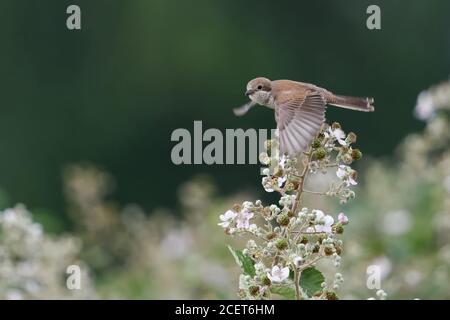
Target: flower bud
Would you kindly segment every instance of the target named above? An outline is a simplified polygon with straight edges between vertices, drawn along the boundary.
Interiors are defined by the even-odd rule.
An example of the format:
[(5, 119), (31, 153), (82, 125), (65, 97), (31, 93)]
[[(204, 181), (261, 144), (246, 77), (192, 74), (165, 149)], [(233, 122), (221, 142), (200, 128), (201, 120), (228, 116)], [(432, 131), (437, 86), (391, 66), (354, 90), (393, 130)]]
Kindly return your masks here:
[(333, 130), (340, 129), (341, 129), (341, 127), (340, 123), (336, 122), (333, 122), (331, 126)]
[(357, 137), (355, 133), (354, 132), (350, 132), (347, 136), (347, 138), (346, 139), (349, 144), (355, 143), (357, 139)]
[(262, 152), (261, 154), (260, 152), (259, 159), (260, 163), (264, 165), (269, 165), (271, 161), (270, 162), (270, 158), (268, 154), (264, 152)]
[(297, 268), (298, 268), (303, 264), (304, 260), (302, 257), (297, 257), (294, 259), (294, 263)]

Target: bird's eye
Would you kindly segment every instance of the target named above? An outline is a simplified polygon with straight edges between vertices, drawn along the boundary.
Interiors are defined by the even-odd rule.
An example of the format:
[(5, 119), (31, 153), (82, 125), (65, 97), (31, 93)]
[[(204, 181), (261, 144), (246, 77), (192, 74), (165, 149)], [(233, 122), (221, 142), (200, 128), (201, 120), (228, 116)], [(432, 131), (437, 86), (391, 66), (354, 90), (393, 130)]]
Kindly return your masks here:
[(260, 85), (256, 88), (259, 90), (263, 89), (262, 88), (262, 85)]

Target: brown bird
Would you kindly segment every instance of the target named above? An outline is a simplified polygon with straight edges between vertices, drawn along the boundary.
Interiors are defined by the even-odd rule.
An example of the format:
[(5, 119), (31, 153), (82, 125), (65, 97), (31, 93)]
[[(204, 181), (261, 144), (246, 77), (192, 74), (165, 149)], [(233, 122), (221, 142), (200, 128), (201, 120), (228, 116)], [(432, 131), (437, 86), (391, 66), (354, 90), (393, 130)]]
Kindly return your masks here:
[(279, 132), (280, 146), (280, 152), (292, 155), (305, 150), (312, 141), (318, 134), (322, 124), (325, 120), (325, 112), (327, 104), (335, 106), (359, 111), (370, 112), (374, 111), (373, 98), (336, 95), (327, 90), (311, 84), (287, 80), (276, 80), (272, 81), (263, 77), (259, 77), (248, 82), (245, 95), (249, 97), (251, 101), (239, 108), (234, 109), (235, 115), (239, 116), (243, 115), (254, 106), (258, 104), (275, 110), (275, 118)]

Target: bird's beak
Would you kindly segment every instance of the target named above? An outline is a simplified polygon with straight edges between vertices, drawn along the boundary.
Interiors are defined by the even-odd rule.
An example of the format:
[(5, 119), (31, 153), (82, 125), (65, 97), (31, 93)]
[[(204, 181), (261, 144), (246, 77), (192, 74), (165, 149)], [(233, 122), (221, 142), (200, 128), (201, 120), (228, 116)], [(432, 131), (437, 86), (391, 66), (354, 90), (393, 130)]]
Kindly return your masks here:
[(252, 89), (250, 89), (246, 91), (245, 94), (247, 96), (248, 96), (254, 93), (256, 91)]

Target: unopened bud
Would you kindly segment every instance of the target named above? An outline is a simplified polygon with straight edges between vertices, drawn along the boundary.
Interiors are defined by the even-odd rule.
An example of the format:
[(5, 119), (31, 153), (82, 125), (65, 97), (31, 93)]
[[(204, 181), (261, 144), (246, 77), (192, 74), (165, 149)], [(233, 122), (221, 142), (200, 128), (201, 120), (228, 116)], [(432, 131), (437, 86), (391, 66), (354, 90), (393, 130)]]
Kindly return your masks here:
[(314, 156), (319, 160), (320, 160), (324, 159), (327, 154), (326, 150), (324, 148), (320, 148), (318, 149), (314, 152)]
[(331, 126), (333, 130), (340, 129), (341, 129), (341, 127), (340, 123), (336, 122), (333, 122)]
[(347, 136), (347, 138), (346, 139), (349, 144), (355, 143), (357, 139), (357, 135), (353, 132), (350, 132)]

